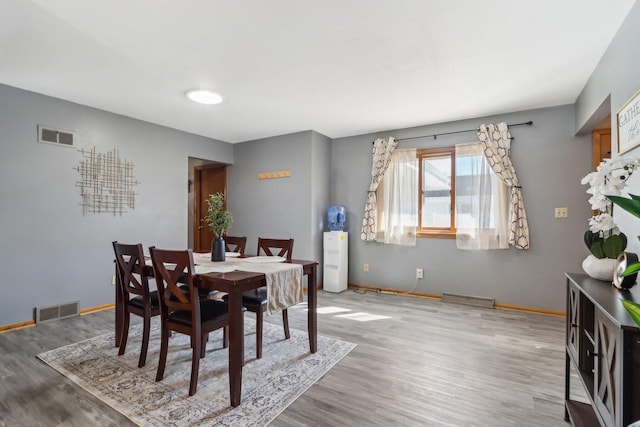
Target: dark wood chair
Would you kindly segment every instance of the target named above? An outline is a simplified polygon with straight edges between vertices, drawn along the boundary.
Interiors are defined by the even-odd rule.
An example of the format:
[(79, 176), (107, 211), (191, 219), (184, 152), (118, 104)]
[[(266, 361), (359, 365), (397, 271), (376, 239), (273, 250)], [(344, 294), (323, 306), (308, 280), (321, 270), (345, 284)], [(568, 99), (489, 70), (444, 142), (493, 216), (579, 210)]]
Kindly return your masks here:
[[(227, 304), (221, 301), (207, 300), (191, 296), (198, 296), (198, 292), (195, 288), (195, 272), (192, 250), (178, 251), (157, 249), (152, 247), (150, 250), (160, 301), (162, 330), (160, 356), (157, 370), (156, 381), (161, 381), (164, 377), (168, 348), (170, 331), (189, 335), (192, 351), (192, 360), (189, 396), (194, 395), (197, 389), (199, 366), (199, 360), (204, 357), (209, 333), (220, 328), (224, 328), (223, 339), (223, 348), (228, 347), (228, 313)], [(186, 283), (188, 290), (180, 286), (180, 283)]]
[[(262, 355), (263, 321), (263, 314), (266, 310), (267, 306), (267, 287), (261, 287), (254, 290), (244, 292), (242, 301), (243, 305), (248, 311), (256, 313), (256, 358), (260, 359)], [(276, 239), (258, 238), (258, 244), (257, 255), (278, 256), (285, 257), (287, 261), (291, 261), (293, 248), (294, 239)], [(290, 338), (290, 334), (287, 309), (283, 309), (282, 314), (284, 331), (286, 340)], [(224, 295), (223, 300), (228, 300)]]
[(224, 236), (225, 246), (225, 250), (228, 252), (238, 252), (242, 256), (244, 256), (246, 246), (247, 236), (240, 237), (230, 236)]
[[(121, 355), (125, 352), (127, 343), (131, 312), (143, 318), (143, 336), (138, 367), (144, 367), (146, 360), (150, 330), (150, 319), (160, 314), (159, 300), (157, 291), (149, 291), (148, 277), (144, 273), (145, 261), (142, 244), (121, 244), (114, 240), (113, 245), (116, 261), (118, 278), (117, 282), (123, 297), (122, 312), (123, 317), (122, 330), (117, 332), (121, 334), (119, 350), (118, 354)], [(134, 273), (134, 269), (141, 273)]]

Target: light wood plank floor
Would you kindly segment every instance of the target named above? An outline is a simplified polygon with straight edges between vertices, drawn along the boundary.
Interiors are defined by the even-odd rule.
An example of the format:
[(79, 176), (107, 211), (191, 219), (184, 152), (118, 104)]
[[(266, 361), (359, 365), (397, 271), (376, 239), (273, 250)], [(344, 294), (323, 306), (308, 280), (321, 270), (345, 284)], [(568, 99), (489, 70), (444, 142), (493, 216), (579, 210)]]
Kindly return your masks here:
[[(505, 310), (492, 310), (444, 303), (415, 297), (346, 291), (340, 294), (319, 292), (319, 333), (357, 343), (358, 347), (277, 417), (271, 426), (569, 426), (563, 420), (564, 370), (564, 318)], [(128, 420), (34, 357), (38, 353), (111, 331), (113, 327), (113, 309), (0, 334), (0, 426), (132, 426)], [(290, 327), (305, 330), (307, 313), (302, 305), (289, 309)], [(280, 324), (281, 316), (267, 316), (267, 321)]]

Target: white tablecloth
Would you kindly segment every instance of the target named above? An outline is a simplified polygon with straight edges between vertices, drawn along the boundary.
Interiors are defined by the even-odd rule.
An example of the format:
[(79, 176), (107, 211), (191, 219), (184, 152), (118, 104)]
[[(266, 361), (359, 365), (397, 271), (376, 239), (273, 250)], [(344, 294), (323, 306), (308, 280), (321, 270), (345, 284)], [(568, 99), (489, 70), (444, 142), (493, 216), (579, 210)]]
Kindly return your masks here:
[(268, 314), (279, 311), (283, 309), (299, 303), (304, 300), (304, 295), (302, 283), (303, 269), (301, 265), (282, 262), (263, 262), (257, 263), (247, 262), (247, 258), (236, 258), (226, 257), (225, 261), (221, 262), (211, 262), (211, 253), (201, 254), (194, 253), (194, 262), (199, 269), (206, 271), (207, 267), (210, 267), (222, 270), (233, 266), (237, 270), (260, 273), (264, 273), (266, 278), (267, 294), (268, 298), (267, 309)]

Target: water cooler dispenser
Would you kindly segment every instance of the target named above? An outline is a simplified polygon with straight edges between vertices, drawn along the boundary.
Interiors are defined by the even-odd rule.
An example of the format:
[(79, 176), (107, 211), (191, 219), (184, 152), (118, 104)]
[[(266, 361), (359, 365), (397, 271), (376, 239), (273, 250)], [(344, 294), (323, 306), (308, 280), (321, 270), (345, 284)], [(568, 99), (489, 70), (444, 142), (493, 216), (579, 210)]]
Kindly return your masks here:
[(328, 227), (330, 231), (324, 233), (323, 240), (324, 255), (323, 282), (323, 290), (331, 292), (341, 292), (347, 289), (348, 283), (348, 233), (343, 231), (345, 224), (345, 206), (330, 206), (328, 213)]

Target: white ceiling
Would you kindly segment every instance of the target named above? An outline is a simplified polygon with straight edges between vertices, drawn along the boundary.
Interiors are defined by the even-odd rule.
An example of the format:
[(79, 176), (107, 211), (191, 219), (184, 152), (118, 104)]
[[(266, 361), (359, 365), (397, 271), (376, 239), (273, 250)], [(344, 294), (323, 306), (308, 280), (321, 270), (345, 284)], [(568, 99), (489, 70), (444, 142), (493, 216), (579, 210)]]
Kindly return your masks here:
[[(597, 64), (635, 0), (330, 0), (0, 0), (0, 83), (6, 84), (224, 141), (237, 142), (312, 129), (333, 138), (535, 108), (573, 103)], [(213, 106), (198, 105), (184, 98), (185, 91), (195, 88), (211, 88), (225, 95), (225, 103)]]

